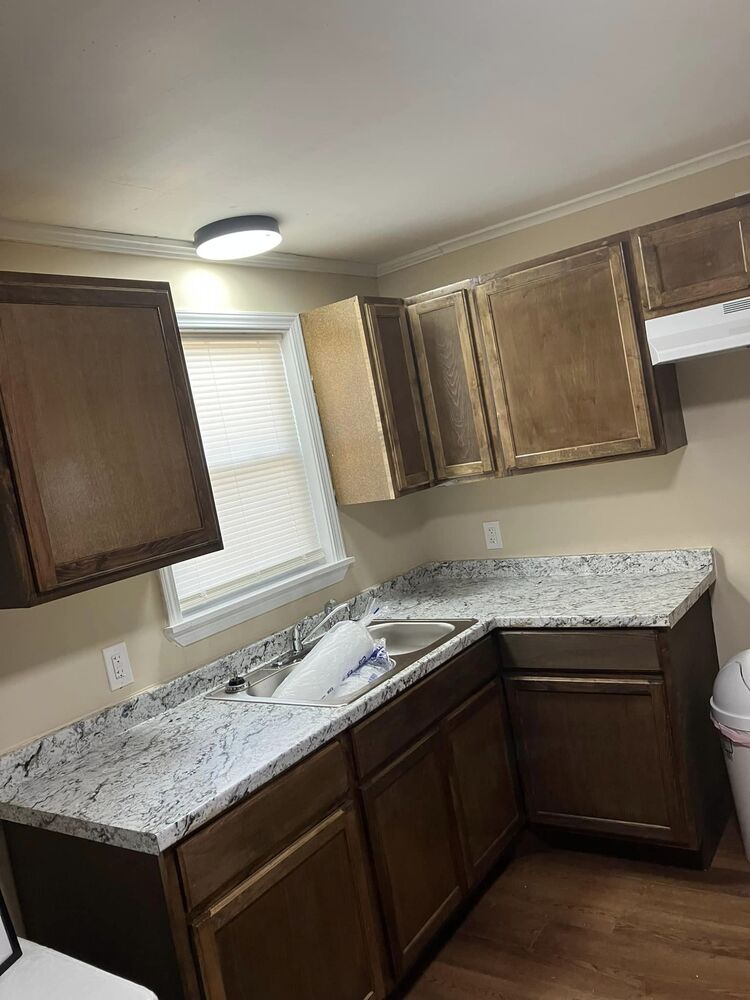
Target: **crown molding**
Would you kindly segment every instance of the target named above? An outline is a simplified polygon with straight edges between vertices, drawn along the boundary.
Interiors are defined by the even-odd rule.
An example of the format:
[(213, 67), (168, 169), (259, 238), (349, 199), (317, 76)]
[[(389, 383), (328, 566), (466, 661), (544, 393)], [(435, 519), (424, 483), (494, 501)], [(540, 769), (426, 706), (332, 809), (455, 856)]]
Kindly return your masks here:
[(619, 184), (452, 238), (392, 259), (378, 265), (356, 261), (306, 256), (274, 251), (243, 260), (218, 262), (207, 261), (198, 257), (192, 242), (160, 237), (136, 235), (0, 219), (0, 241), (4, 241), (103, 252), (195, 261), (208, 265), (234, 266), (343, 274), (360, 277), (381, 277), (451, 253), (661, 185), (750, 155), (750, 139), (673, 165)]
[(197, 261), (207, 265), (254, 267), (331, 273), (365, 277), (377, 277), (377, 265), (362, 262), (306, 256), (274, 251), (243, 260), (227, 261), (208, 261), (198, 256), (192, 242), (158, 237), (100, 231), (0, 219), (0, 241), (5, 241), (83, 250), (145, 256), (161, 258)]
[(750, 155), (750, 140), (742, 142), (641, 176), (629, 181), (526, 214), (447, 240), (431, 245), (380, 264), (377, 269), (378, 278), (462, 249), (495, 239), (504, 235), (535, 226), (697, 173)]

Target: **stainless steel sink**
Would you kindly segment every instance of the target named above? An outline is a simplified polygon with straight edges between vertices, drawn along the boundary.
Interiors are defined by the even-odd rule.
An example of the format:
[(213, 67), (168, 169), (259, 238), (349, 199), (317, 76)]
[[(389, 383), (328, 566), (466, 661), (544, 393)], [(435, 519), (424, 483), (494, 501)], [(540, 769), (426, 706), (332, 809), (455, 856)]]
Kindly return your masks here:
[(242, 680), (245, 686), (230, 690), (223, 686), (207, 694), (207, 698), (217, 700), (250, 703), (266, 703), (329, 707), (333, 708), (349, 704), (402, 671), (428, 652), (475, 624), (475, 619), (458, 620), (384, 620), (370, 626), (369, 630), (374, 639), (385, 639), (388, 652), (396, 665), (367, 686), (342, 697), (333, 696), (323, 701), (297, 700), (287, 697), (274, 698), (274, 691), (294, 669), (303, 657), (305, 653), (289, 654), (253, 669)]
[(386, 647), (391, 657), (419, 651), (444, 639), (456, 631), (456, 625), (449, 622), (424, 620), (426, 621), (397, 621), (379, 622), (370, 626), (369, 631), (375, 640), (384, 639), (386, 643)]

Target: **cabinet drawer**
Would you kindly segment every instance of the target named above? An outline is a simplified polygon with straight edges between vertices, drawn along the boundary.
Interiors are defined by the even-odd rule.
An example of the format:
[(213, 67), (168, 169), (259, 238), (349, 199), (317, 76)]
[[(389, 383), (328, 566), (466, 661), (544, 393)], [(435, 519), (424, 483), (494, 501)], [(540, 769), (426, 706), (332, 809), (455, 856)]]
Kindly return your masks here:
[(245, 802), (234, 808), (178, 846), (177, 854), (187, 906), (190, 910), (282, 848), (348, 795), (349, 789), (349, 776), (345, 751), (340, 741), (334, 741), (316, 754), (256, 793)]
[(661, 673), (657, 633), (649, 630), (600, 630), (542, 631), (516, 631), (500, 633), (500, 648), (503, 670), (543, 671), (556, 670), (594, 672)]
[(454, 658), (434, 673), (352, 729), (352, 737), (356, 767), (361, 778), (366, 776), (418, 738), (421, 734), (499, 673), (499, 660), (494, 636), (488, 636)]

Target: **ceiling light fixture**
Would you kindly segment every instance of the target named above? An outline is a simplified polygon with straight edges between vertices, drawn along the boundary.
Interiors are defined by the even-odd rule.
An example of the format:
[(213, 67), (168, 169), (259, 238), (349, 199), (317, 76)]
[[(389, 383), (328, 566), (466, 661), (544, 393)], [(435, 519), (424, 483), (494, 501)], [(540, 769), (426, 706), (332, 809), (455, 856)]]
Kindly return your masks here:
[(198, 256), (211, 260), (232, 260), (254, 256), (272, 250), (281, 242), (278, 220), (274, 217), (263, 215), (246, 215), (220, 220), (206, 225), (197, 230), (194, 235), (194, 243)]

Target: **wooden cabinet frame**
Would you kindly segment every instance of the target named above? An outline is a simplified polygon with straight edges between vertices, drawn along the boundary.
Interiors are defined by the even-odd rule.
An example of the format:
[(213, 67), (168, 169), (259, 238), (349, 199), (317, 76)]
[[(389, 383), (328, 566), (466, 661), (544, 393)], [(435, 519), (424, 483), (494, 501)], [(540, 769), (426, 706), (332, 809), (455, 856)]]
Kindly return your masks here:
[[(414, 964), (427, 943), (457, 908), (466, 890), (462, 853), (457, 830), (453, 821), (451, 793), (447, 774), (444, 770), (441, 738), (439, 731), (433, 730), (365, 784), (362, 788), (362, 794), (378, 884), (386, 918), (386, 927), (391, 947), (391, 952), (398, 977)], [(453, 882), (451, 889), (408, 941), (400, 939), (398, 901), (394, 891), (399, 875), (389, 867), (385, 842), (385, 834), (378, 816), (378, 799), (414, 767), (432, 755), (438, 773), (439, 791), (444, 816), (448, 850), (452, 860)]]
[[(503, 690), (499, 680), (489, 683), (443, 721), (442, 730), (445, 737), (450, 783), (459, 832), (468, 886), (475, 886), (491, 868), (522, 826), (524, 816), (521, 806), (521, 797), (508, 717)], [(463, 786), (454, 741), (462, 726), (487, 707), (494, 707), (496, 714), (497, 735), (502, 746), (502, 763), (485, 753), (485, 757), (492, 766), (501, 765), (508, 783), (509, 801), (515, 801), (515, 812), (502, 829), (498, 829), (495, 836), (480, 854), (474, 855), (471, 849), (472, 819), (466, 799), (466, 790)]]
[[(677, 774), (672, 748), (672, 734), (663, 679), (652, 677), (625, 677), (597, 676), (593, 677), (520, 675), (506, 676), (506, 685), (513, 718), (520, 766), (524, 782), (528, 818), (532, 822), (575, 829), (582, 832), (601, 833), (667, 843), (686, 844), (688, 839), (688, 823), (682, 789)], [(603, 816), (589, 816), (547, 810), (539, 800), (537, 793), (534, 762), (536, 752), (532, 735), (525, 729), (518, 694), (522, 691), (542, 693), (547, 692), (569, 694), (598, 694), (621, 698), (632, 696), (649, 698), (652, 712), (654, 744), (658, 755), (661, 779), (669, 821), (668, 825), (638, 822)]]
[[(664, 315), (750, 294), (750, 205), (745, 198), (642, 227), (632, 233), (631, 238), (636, 259), (638, 280), (644, 312), (648, 317)], [(688, 277), (692, 268), (687, 266), (680, 284), (676, 274), (667, 277), (663, 272), (661, 252), (682, 253), (677, 263), (693, 264), (693, 278)], [(733, 273), (710, 275), (711, 263), (724, 252), (734, 264)], [(690, 258), (691, 246), (693, 254), (698, 247), (707, 257)], [(702, 264), (704, 271), (703, 277), (696, 278)]]
[[(356, 296), (300, 314), (301, 325), (337, 503), (343, 505), (392, 499), (430, 486), (433, 481), (432, 461), (413, 354), (401, 299)], [(397, 385), (394, 394), (389, 374)]]
[[(423, 415), (422, 402), (410, 338), (403, 305), (396, 302), (365, 299), (363, 303), (363, 313), (373, 360), (386, 431), (390, 442), (389, 454), (398, 490), (403, 493), (432, 483), (432, 466), (427, 431)], [(402, 435), (396, 413), (378, 324), (380, 317), (388, 317), (398, 322), (417, 430), (419, 447), (423, 458), (424, 469), (410, 475), (405, 468)]]
[[(4, 429), (0, 446), (0, 492), (4, 500), (0, 517), (1, 548), (8, 550), (0, 576), (0, 607), (30, 606), (222, 548), (217, 518), (169, 287), (166, 283), (0, 272), (0, 412)], [(61, 309), (62, 322), (66, 320), (65, 308), (85, 312), (92, 329), (107, 328), (105, 319), (96, 320), (97, 310), (107, 311), (110, 326), (123, 315), (141, 315), (154, 326), (149, 341), (163, 366), (165, 380), (174, 396), (161, 395), (169, 415), (175, 417), (173, 447), (184, 449), (184, 483), (192, 492), (189, 498), (194, 524), (174, 533), (154, 531), (157, 536), (134, 545), (117, 542), (118, 493), (101, 496), (101, 508), (111, 516), (113, 540), (109, 548), (72, 559), (56, 556), (49, 520), (50, 503), (45, 510), (38, 461), (31, 437), (29, 387), (34, 384), (34, 373), (23, 351), (24, 341), (11, 312), (3, 318), (3, 308)], [(103, 446), (80, 420), (80, 426), (68, 422), (69, 437)], [(58, 530), (58, 540), (85, 534), (86, 528), (72, 518), (65, 531)], [(75, 469), (75, 482), (94, 467), (89, 458), (76, 469), (74, 454), (67, 457)], [(118, 342), (120, 363), (129, 348), (132, 371), (134, 351), (123, 334)], [(89, 386), (100, 387), (104, 382), (95, 370), (83, 370)], [(139, 400), (125, 399), (122, 407), (137, 406)], [(143, 507), (148, 511), (149, 497), (143, 496)], [(55, 331), (53, 320), (49, 320), (51, 338)], [(122, 429), (127, 433), (128, 423), (125, 415)], [(140, 402), (147, 405), (152, 397), (146, 396)], [(117, 453), (116, 437), (110, 451)]]
[[(553, 259), (508, 270), (477, 285), (475, 291), (482, 330), (485, 338), (494, 391), (499, 433), (507, 470), (528, 469), (561, 463), (594, 459), (651, 450), (655, 445), (640, 346), (630, 296), (622, 242), (572, 251), (565, 255), (556, 255)], [(530, 289), (537, 283), (553, 277), (567, 274), (598, 263), (608, 263), (617, 307), (622, 348), (628, 375), (636, 432), (635, 436), (613, 441), (599, 441), (543, 452), (521, 453), (516, 442), (503, 363), (503, 353), (490, 302), (492, 295), (502, 294), (503, 290)]]
[[(464, 289), (440, 295), (408, 305), (409, 318), (435, 464), (436, 475), (439, 480), (446, 480), (482, 476), (493, 472), (494, 468), (488, 427), (482, 397), (480, 375), (477, 362), (475, 342), (472, 334), (468, 295)], [(422, 326), (422, 317), (431, 312), (451, 308), (454, 313), (462, 361), (471, 404), (473, 426), (479, 457), (478, 461), (455, 464), (448, 464), (442, 439), (440, 415), (437, 408), (433, 388), (433, 376), (430, 369)]]
[[(347, 807), (335, 811), (271, 861), (215, 903), (195, 921), (193, 930), (197, 953), (207, 995), (213, 1000), (234, 1000), (225, 990), (216, 938), (216, 933), (294, 870), (303, 864), (332, 839), (342, 833), (346, 839), (359, 907), (364, 946), (368, 954), (371, 979), (374, 987), (363, 997), (352, 1000), (379, 1000), (385, 994), (378, 947), (379, 932), (374, 923), (370, 889), (366, 875), (366, 864), (356, 817), (352, 809)], [(334, 933), (334, 927), (325, 928), (323, 932)], [(289, 948), (294, 948), (294, 941), (286, 942)]]

